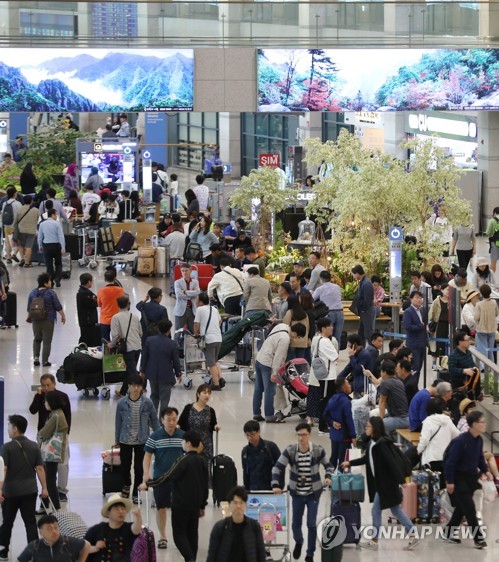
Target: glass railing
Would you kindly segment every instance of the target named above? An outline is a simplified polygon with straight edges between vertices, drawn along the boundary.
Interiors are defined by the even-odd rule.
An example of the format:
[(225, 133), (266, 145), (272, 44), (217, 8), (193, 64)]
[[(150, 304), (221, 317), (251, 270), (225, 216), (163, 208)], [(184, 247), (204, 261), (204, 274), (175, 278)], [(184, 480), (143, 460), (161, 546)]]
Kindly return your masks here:
[(219, 46), (286, 47), (339, 47), (444, 46), (449, 47), (494, 45), (499, 34), (498, 24), (488, 14), (499, 10), (499, 2), (460, 3), (456, 2), (309, 2), (197, 2), (8, 2), (0, 0), (0, 41), (3, 45), (50, 46), (68, 46), (68, 38), (73, 46), (108, 46), (112, 44), (139, 47), (210, 47)]

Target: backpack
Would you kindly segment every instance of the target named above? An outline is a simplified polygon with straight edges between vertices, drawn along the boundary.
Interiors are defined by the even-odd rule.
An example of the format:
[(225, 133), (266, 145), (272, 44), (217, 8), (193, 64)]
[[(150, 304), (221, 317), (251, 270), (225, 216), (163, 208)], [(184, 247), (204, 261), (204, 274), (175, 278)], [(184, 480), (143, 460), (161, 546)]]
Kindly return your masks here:
[(317, 343), (316, 351), (311, 364), (313, 371), (314, 375), (318, 381), (322, 380), (326, 380), (328, 378), (329, 374), (330, 360), (327, 366), (323, 359), (319, 357), (319, 348), (322, 337), (320, 337)]
[(190, 242), (186, 249), (186, 254), (185, 258), (189, 261), (202, 262), (203, 260), (203, 253), (202, 248), (200, 244), (195, 242)]
[(2, 214), (2, 224), (5, 226), (11, 226), (14, 222), (14, 215), (13, 202), (9, 203), (6, 202), (3, 207)]
[(47, 316), (47, 312), (45, 304), (44, 297), (42, 294), (38, 293), (37, 296), (33, 297), (30, 303), (28, 312), (29, 314), (29, 318), (33, 321), (45, 320)]

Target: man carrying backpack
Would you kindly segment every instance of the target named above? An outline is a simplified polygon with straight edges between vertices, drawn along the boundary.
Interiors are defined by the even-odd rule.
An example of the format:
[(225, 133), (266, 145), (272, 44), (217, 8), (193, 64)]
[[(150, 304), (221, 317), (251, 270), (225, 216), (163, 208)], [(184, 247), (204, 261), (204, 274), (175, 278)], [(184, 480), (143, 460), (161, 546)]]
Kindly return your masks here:
[(490, 268), (495, 274), (496, 270), (496, 265), (499, 258), (499, 207), (495, 207), (493, 210), (493, 215), (488, 224), (486, 232), (486, 236), (489, 238), (490, 246), (490, 260), (491, 258)]
[(17, 189), (13, 186), (9, 186), (7, 190), (7, 199), (3, 204), (1, 209), (2, 223), (4, 233), (3, 233), (5, 241), (6, 260), (7, 264), (11, 264), (13, 260), (17, 262), (19, 261), (16, 255), (18, 249), (14, 248), (14, 252), (9, 238), (13, 233), (14, 230), (13, 225), (16, 213), (22, 206), (22, 203), (17, 200)]
[(55, 292), (52, 288), (52, 281), (48, 273), (43, 273), (37, 278), (38, 287), (30, 292), (28, 299), (27, 309), (28, 315), (27, 321), (32, 324), (34, 338), (33, 341), (33, 363), (35, 367), (40, 366), (40, 353), (43, 342), (42, 361), (43, 366), (51, 366), (49, 359), (54, 329), (58, 312), (60, 315), (62, 324), (65, 324), (66, 318), (63, 308)]

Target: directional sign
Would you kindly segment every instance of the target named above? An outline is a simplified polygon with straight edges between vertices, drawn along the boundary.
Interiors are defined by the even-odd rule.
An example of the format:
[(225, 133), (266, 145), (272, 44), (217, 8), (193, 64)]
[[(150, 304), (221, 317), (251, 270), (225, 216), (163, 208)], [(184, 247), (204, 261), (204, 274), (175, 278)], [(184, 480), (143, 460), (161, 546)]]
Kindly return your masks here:
[(392, 241), (399, 241), (403, 240), (403, 229), (399, 227), (390, 227), (389, 232), (389, 240)]

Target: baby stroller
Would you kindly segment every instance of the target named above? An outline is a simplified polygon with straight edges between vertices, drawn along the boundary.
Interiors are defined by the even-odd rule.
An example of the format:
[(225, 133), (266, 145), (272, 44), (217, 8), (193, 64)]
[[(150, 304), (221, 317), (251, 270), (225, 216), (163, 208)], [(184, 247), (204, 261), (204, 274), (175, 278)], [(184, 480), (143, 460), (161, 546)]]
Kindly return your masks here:
[(306, 400), (308, 393), (308, 382), (310, 371), (310, 367), (308, 363), (305, 359), (299, 358), (290, 360), (281, 366), (277, 374), (277, 383), (288, 393), (289, 409), (287, 412), (283, 411), (283, 418), (289, 417), (293, 415), (298, 415), (301, 419), (306, 419)]

